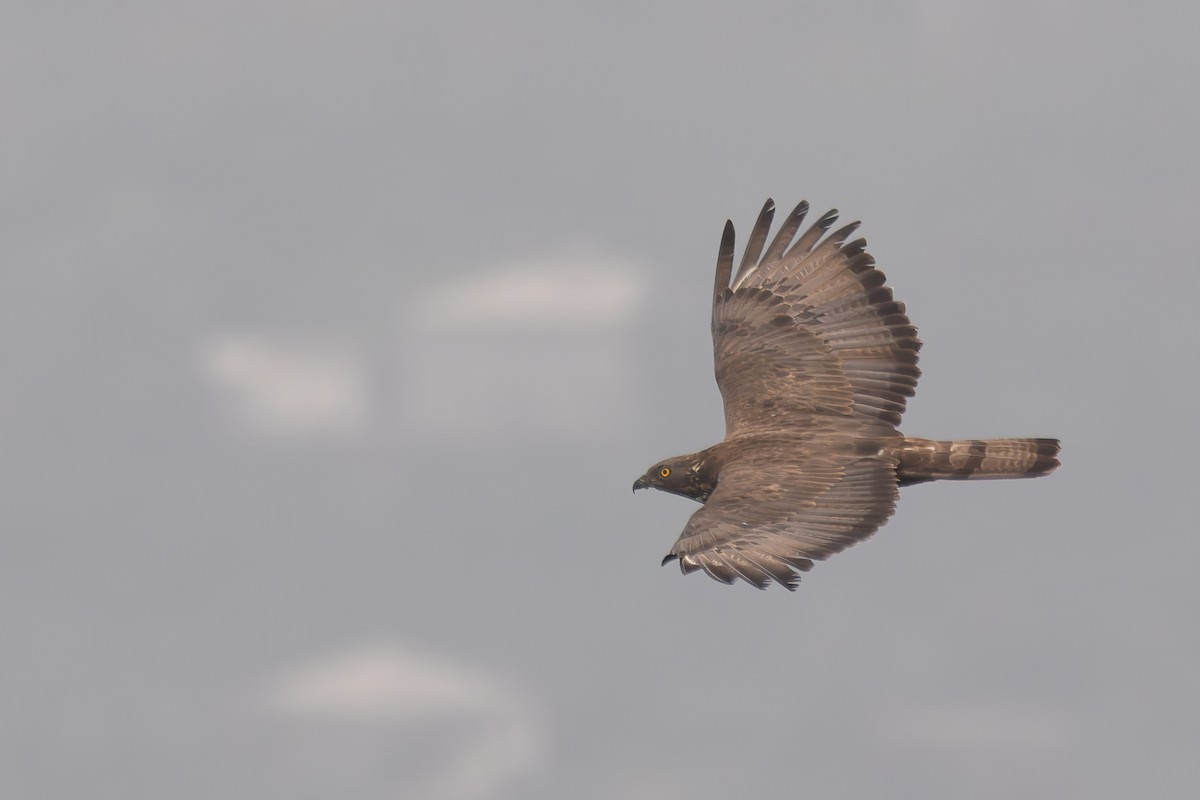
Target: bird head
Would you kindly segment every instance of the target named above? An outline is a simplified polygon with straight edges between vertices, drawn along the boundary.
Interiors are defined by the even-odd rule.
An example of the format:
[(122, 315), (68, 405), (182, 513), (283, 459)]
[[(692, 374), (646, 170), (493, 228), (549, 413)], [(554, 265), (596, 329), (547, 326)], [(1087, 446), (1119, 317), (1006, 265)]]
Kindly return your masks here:
[(703, 475), (703, 463), (693, 457), (682, 457), (661, 462), (653, 466), (633, 483), (633, 491), (645, 488), (651, 488), (705, 502), (714, 488), (713, 483)]

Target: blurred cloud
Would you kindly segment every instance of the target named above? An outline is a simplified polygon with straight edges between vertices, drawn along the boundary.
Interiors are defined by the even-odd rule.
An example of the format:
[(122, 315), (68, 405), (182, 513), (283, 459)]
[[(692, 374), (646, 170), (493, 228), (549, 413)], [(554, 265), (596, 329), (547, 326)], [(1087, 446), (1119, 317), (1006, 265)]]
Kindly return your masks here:
[(405, 430), (412, 436), (433, 438), (439, 441), (470, 441), (515, 435), (543, 435), (562, 441), (595, 441), (625, 416), (634, 359), (630, 350), (630, 324), (644, 291), (635, 266), (623, 260), (565, 256), (503, 265), (469, 278), (457, 279), (434, 287), (427, 303), (404, 316), (410, 322), (402, 335), (401, 391)]
[(202, 373), (223, 392), (228, 402), (228, 410), (239, 423), (255, 431), (270, 435), (287, 436), (352, 432), (363, 424), (367, 409), (367, 369), (361, 358), (347, 348), (324, 345), (308, 346), (269, 340), (264, 337), (228, 334), (217, 337), (203, 345), (199, 359)]
[(508, 780), (536, 769), (546, 756), (547, 744), (541, 724), (527, 702), (495, 678), (442, 658), (387, 644), (360, 647), (287, 671), (276, 679), (268, 690), (269, 705), (279, 713), (312, 720), (375, 725), (426, 725), (439, 718), (468, 719), (471, 723), (456, 752), (431, 770), (436, 773), (423, 778), (422, 796), (450, 800), (490, 797)]
[(565, 256), (498, 265), (493, 271), (446, 283), (434, 289), (431, 299), (418, 316), (423, 327), (431, 329), (567, 329), (608, 328), (623, 324), (631, 318), (642, 295), (643, 288), (634, 265), (617, 260), (597, 257)]

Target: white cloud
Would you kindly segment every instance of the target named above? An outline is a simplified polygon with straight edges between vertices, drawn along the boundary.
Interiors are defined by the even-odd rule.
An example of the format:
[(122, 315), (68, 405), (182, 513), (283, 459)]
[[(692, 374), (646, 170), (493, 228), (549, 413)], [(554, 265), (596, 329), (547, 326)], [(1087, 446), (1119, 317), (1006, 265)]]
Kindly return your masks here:
[(435, 289), (418, 315), (423, 326), (436, 329), (578, 329), (611, 327), (628, 322), (641, 298), (642, 286), (632, 265), (608, 259), (567, 256), (502, 265), (492, 271), (447, 283)]
[[(547, 747), (541, 724), (529, 707), (514, 691), (487, 675), (432, 655), (414, 653), (392, 645), (363, 647), (292, 670), (278, 678), (267, 692), (270, 705), (278, 712), (315, 721), (331, 721), (378, 725), (409, 725), (437, 717), (466, 718), (474, 723), (449, 760), (423, 778), (422, 795), (441, 800), (465, 800), (490, 796), (508, 780), (536, 768), (545, 755)], [(405, 796), (412, 796), (415, 787), (406, 785)]]
[(277, 707), (291, 713), (342, 718), (360, 721), (378, 721), (449, 712), (507, 711), (517, 704), (509, 692), (484, 676), (443, 660), (415, 654), (394, 646), (372, 646), (349, 651), (333, 658), (307, 665), (283, 676), (277, 683), (273, 695)]
[(603, 437), (627, 415), (631, 365), (623, 340), (583, 335), (563, 335), (531, 341), (510, 335), (474, 333), (416, 345), (407, 352), (402, 370), (404, 427), (410, 435), (438, 440), (477, 441), (494, 437), (546, 435), (560, 441), (594, 441)]
[(634, 265), (618, 261), (566, 257), (499, 267), (473, 277), (454, 280), (431, 289), (427, 304), (409, 309), (402, 338), (403, 353), (399, 379), (404, 428), (410, 435), (443, 441), (477, 441), (491, 437), (547, 435), (557, 440), (600, 441), (627, 416), (632, 365), (630, 325), (644, 289)]
[(366, 369), (360, 358), (345, 347), (285, 343), (248, 335), (224, 335), (206, 343), (199, 354), (202, 373), (227, 395), (233, 415), (243, 424), (256, 431), (273, 435), (291, 435), (353, 431), (363, 423), (367, 407), (367, 382)]

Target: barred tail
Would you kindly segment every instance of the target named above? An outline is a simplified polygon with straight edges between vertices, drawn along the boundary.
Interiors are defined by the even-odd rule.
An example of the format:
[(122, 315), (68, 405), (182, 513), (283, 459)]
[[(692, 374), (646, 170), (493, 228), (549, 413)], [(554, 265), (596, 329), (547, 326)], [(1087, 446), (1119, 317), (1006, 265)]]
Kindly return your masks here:
[(1038, 477), (1048, 474), (1061, 465), (1057, 457), (1060, 447), (1058, 440), (1043, 438), (1019, 438), (975, 440), (938, 441), (909, 437), (898, 449), (899, 460), (898, 471), (901, 486), (939, 479), (984, 479)]

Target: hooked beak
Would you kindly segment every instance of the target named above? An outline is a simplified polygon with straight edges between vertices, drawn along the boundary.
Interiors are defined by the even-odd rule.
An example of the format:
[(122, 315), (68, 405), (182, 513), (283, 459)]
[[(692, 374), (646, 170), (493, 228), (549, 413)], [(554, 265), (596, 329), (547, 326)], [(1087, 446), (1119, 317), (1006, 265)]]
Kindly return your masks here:
[(641, 476), (634, 482), (632, 490), (635, 492), (640, 489), (649, 488), (650, 485), (645, 476)]

